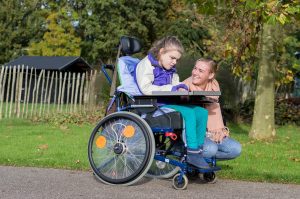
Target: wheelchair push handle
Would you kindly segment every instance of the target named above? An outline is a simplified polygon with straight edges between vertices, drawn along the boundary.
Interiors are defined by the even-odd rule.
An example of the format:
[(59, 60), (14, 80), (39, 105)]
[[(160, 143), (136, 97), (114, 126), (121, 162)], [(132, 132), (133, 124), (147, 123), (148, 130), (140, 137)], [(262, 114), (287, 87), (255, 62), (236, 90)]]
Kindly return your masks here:
[(107, 70), (109, 70), (114, 71), (114, 67), (115, 69), (114, 65), (110, 64), (103, 64), (101, 68), (101, 70), (104, 74), (106, 79), (110, 85), (112, 84), (112, 80), (110, 76), (111, 75), (109, 75)]

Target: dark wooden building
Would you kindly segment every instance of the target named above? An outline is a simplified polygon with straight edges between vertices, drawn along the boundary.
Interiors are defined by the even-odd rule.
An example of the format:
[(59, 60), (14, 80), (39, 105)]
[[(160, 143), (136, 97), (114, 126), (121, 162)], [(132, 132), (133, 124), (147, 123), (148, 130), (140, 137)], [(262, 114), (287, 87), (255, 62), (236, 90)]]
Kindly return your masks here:
[[(17, 101), (18, 95), (21, 96), (20, 100), (22, 101), (26, 100), (30, 102), (34, 101), (37, 102), (44, 102), (50, 99), (51, 103), (57, 103), (58, 101), (62, 103), (70, 103), (72, 95), (75, 97), (74, 89), (79, 89), (84, 86), (86, 81), (82, 80), (84, 76), (85, 80), (92, 69), (93, 69), (83, 58), (74, 56), (22, 56), (7, 63), (0, 67), (0, 73), (3, 67), (5, 67), (5, 74), (6, 78), (3, 77), (1, 81), (2, 87), (1, 89), (4, 94), (2, 101)], [(80, 91), (77, 91), (76, 100), (83, 98), (79, 95)], [(18, 88), (20, 84), (23, 88)], [(21, 81), (23, 83), (16, 83)], [(25, 92), (27, 96), (26, 98)]]
[(8, 66), (16, 66), (20, 65), (20, 66), (24, 65), (25, 67), (34, 68), (38, 70), (47, 70), (63, 72), (86, 72), (92, 70), (92, 68), (83, 58), (75, 56), (22, 56), (12, 61), (3, 65)]

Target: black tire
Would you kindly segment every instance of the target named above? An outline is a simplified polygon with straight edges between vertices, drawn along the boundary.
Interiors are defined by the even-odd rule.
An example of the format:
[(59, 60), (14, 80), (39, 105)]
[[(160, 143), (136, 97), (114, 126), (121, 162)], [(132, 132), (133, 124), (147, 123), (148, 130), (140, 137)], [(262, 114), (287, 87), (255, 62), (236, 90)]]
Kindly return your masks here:
[(173, 184), (172, 184), (175, 189), (179, 190), (183, 190), (187, 188), (188, 183), (188, 179), (186, 175), (183, 175), (182, 178), (181, 182), (179, 182), (180, 176), (180, 174), (176, 174), (173, 178)]
[(204, 181), (204, 182), (209, 184), (213, 184), (217, 182), (217, 177), (215, 173), (216, 172), (209, 172), (205, 173), (199, 174), (200, 179)]
[(143, 177), (147, 172), (151, 165), (154, 157), (155, 149), (155, 143), (152, 131), (147, 123), (139, 116), (130, 112), (116, 112), (107, 116), (100, 121), (93, 131), (90, 137), (88, 147), (88, 156), (91, 167), (96, 177), (105, 184), (118, 185), (129, 185), (133, 184)]

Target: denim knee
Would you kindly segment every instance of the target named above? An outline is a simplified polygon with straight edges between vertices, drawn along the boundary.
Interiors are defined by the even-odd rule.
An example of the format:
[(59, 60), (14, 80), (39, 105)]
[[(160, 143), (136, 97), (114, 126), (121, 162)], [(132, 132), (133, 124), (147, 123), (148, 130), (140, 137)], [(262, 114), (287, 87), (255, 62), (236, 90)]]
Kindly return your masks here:
[(239, 142), (235, 142), (235, 145), (234, 143), (231, 149), (231, 154), (233, 158), (240, 156), (242, 149), (241, 144)]
[(233, 159), (237, 157), (241, 154), (241, 144), (237, 141), (229, 137), (227, 137), (219, 144), (218, 145), (219, 151), (217, 155), (217, 158), (220, 159)]
[(210, 158), (216, 156), (216, 154), (218, 150), (218, 145), (214, 142), (209, 139), (210, 138), (205, 138), (205, 140), (203, 146), (203, 153), (202, 151), (203, 157), (208, 158)]

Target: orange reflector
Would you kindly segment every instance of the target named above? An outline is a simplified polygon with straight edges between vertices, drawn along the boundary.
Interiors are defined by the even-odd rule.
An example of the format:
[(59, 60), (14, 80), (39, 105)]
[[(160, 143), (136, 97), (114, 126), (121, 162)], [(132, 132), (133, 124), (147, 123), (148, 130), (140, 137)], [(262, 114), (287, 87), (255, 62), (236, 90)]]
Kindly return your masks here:
[(133, 126), (129, 125), (130, 126), (126, 126), (123, 131), (123, 135), (128, 138), (132, 137), (133, 135), (134, 137), (135, 130)]
[(96, 146), (99, 148), (104, 148), (106, 144), (106, 138), (103, 136), (99, 136), (96, 141)]

